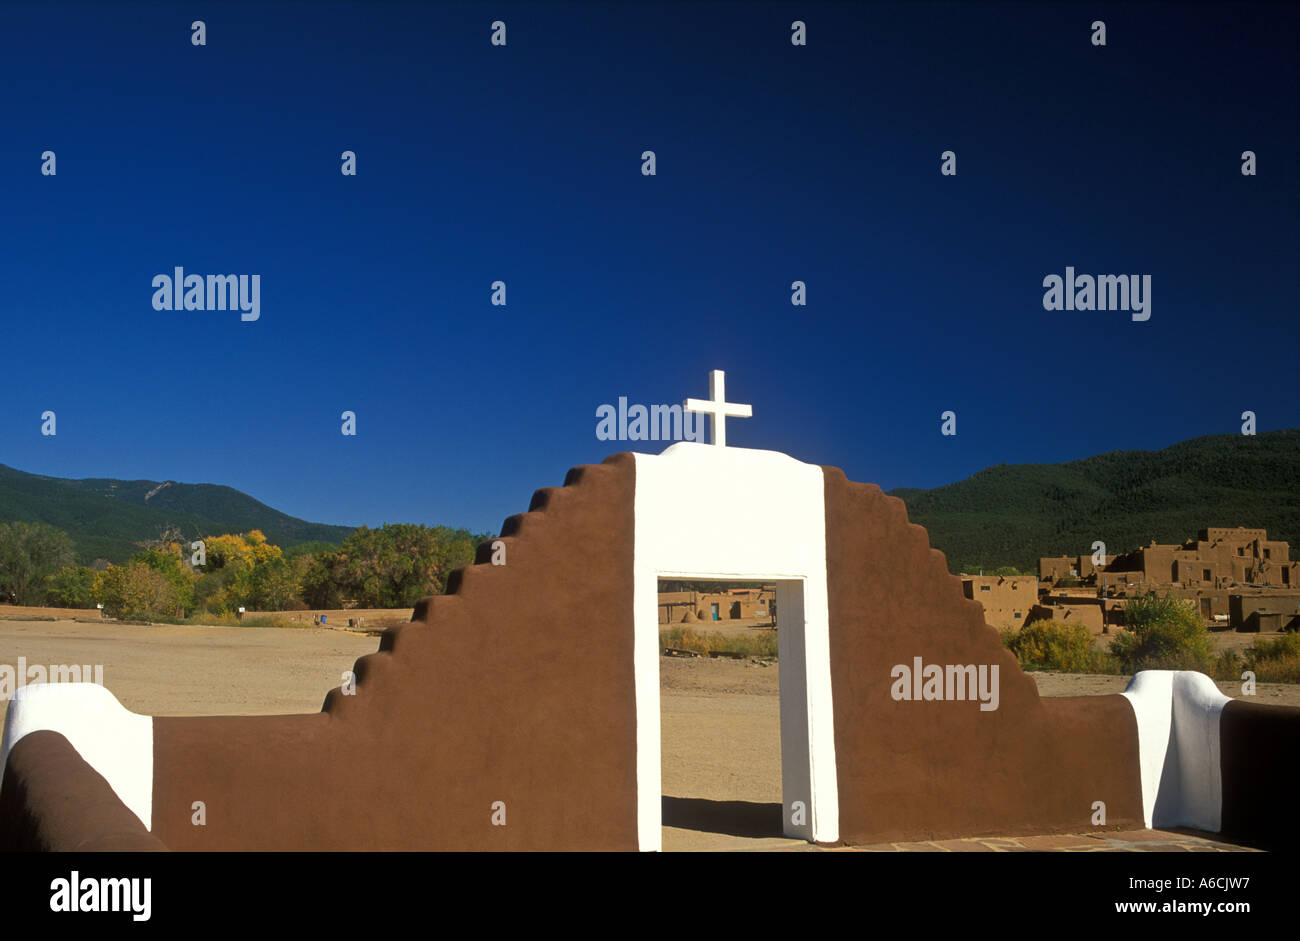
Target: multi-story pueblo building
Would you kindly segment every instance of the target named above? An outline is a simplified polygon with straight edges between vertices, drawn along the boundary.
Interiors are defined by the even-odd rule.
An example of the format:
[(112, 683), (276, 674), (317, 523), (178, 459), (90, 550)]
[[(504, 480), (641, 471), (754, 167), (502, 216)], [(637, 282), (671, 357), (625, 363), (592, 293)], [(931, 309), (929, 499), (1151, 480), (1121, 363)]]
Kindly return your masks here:
[(965, 595), (984, 602), (987, 622), (997, 628), (1020, 627), (1031, 621), (1043, 619), (1085, 624), (1092, 633), (1107, 633), (1112, 625), (1122, 625), (1125, 599), (1150, 591), (1192, 600), (1209, 626), (1250, 632), (1300, 629), (1300, 562), (1290, 560), (1290, 546), (1285, 540), (1270, 540), (1265, 529), (1240, 527), (1208, 527), (1183, 544), (1151, 544), (1097, 561), (1090, 555), (1040, 558), (1037, 576), (962, 576)]

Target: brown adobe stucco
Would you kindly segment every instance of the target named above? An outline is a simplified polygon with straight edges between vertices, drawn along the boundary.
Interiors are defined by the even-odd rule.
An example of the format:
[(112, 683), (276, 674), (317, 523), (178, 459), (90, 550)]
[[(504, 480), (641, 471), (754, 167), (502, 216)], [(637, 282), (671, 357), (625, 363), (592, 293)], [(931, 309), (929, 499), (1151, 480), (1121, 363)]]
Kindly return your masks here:
[[(454, 575), (447, 595), (422, 601), (411, 623), (385, 633), (380, 652), (357, 661), (357, 696), (331, 692), (321, 713), (306, 716), (155, 718), (153, 834), (147, 834), (106, 783), (57, 732), (33, 732), (13, 748), (0, 793), (0, 848), (13, 849), (362, 850), (426, 849), (637, 849), (636, 731), (633, 610), (635, 463), (629, 454), (570, 471), (565, 487), (538, 490), (529, 513), (510, 518), (503, 529), (508, 565), (491, 566), (491, 544), (481, 546), (478, 563)], [(823, 467), (831, 666), (841, 841), (855, 843), (971, 836), (1093, 831), (1094, 801), (1106, 802), (1106, 829), (1143, 827), (1134, 711), (1123, 696), (1040, 699), (1033, 679), (1021, 670), (920, 527), (908, 522), (903, 502)], [(1271, 783), (1295, 778), (1300, 710), (1232, 701), (1222, 716), (1223, 832), (1246, 840), (1295, 831), (1295, 815), (1280, 823), (1266, 796)], [(1000, 669), (1000, 708), (981, 713), (976, 702), (894, 702), (890, 668), (920, 656), (925, 664), (997, 664)], [(507, 826), (491, 826), (493, 801), (506, 804)], [(193, 802), (205, 802), (206, 826), (192, 825)]]
[(1300, 708), (1265, 704), (1234, 699), (1226, 703), (1220, 716), (1220, 763), (1222, 794), (1221, 834), (1226, 838), (1269, 849), (1293, 848), (1300, 839), (1300, 815), (1290, 810), (1294, 784), (1300, 777)]
[[(984, 619), (981, 603), (964, 598), (959, 577), (949, 574), (942, 552), (931, 549), (925, 529), (908, 522), (904, 503), (872, 485), (850, 482), (838, 468), (825, 467), (826, 527), (832, 689), (842, 842), (863, 843), (985, 835), (1091, 831), (1094, 800), (1105, 802), (1107, 828), (1143, 827), (1136, 718), (1128, 702), (1121, 695), (1040, 700), (1036, 686)], [(896, 701), (891, 698), (891, 666), (912, 663), (917, 655), (927, 664), (998, 664), (1001, 699), (998, 710), (982, 712), (973, 701)]]
[[(636, 850), (636, 723), (633, 668), (632, 579), (634, 461), (629, 453), (569, 472), (565, 487), (538, 490), (528, 514), (510, 518), (503, 529), (507, 565), (490, 565), (490, 545), (481, 548), (479, 562), (454, 576), (448, 593), (422, 603), (413, 622), (384, 633), (380, 652), (357, 661), (357, 695), (331, 691), (320, 715), (276, 717), (159, 718), (155, 720), (154, 834), (171, 848), (183, 850)], [(194, 801), (206, 802), (206, 826), (191, 825)], [(506, 826), (490, 823), (496, 800), (506, 803)]]
[(87, 763), (63, 734), (43, 729), (24, 736), (11, 750), (0, 786), (0, 848), (6, 851), (79, 852), (147, 852), (167, 849), (145, 827), (138, 817), (125, 805), (103, 776)]

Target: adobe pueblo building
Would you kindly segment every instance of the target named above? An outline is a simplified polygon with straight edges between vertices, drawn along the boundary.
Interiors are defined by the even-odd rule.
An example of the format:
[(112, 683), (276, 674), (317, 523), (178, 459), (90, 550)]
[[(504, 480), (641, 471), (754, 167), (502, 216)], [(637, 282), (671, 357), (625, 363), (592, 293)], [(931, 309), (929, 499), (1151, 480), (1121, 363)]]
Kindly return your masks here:
[(774, 586), (756, 588), (733, 588), (715, 591), (683, 590), (658, 592), (659, 623), (663, 625), (698, 622), (718, 622), (765, 619), (774, 620), (777, 605)]
[[(379, 652), (357, 661), (355, 694), (333, 689), (317, 715), (156, 719), (127, 712), (100, 686), (26, 686), (7, 714), (0, 806), (0, 847), (45, 850), (656, 850), (661, 840), (658, 579), (742, 580), (777, 586), (784, 828), (787, 835), (828, 844), (1185, 825), (1248, 840), (1275, 835), (1286, 804), (1257, 799), (1265, 782), (1283, 782), (1300, 747), (1300, 710), (1230, 701), (1199, 673), (1141, 673), (1124, 695), (1043, 700), (919, 526), (908, 523), (903, 503), (832, 468), (806, 464), (778, 452), (725, 447), (723, 377), (715, 372), (712, 399), (686, 405), (715, 414), (713, 444), (679, 443), (656, 455), (623, 453), (570, 471), (563, 487), (538, 490), (527, 513), (509, 518), (502, 529), (507, 565), (491, 565), (491, 545), (451, 579), (447, 594), (421, 601), (410, 623), (384, 633)], [(204, 803), (206, 824), (194, 824), (196, 802)], [(610, 612), (593, 626), (590, 611)]]
[(1289, 559), (1290, 545), (1284, 540), (1269, 540), (1265, 529), (1208, 527), (1182, 544), (1148, 544), (1096, 564), (1089, 555), (1040, 558), (1039, 579), (1045, 584), (1049, 603), (1033, 610), (1029, 617), (1062, 620), (1074, 617), (1097, 633), (1102, 624), (1122, 624), (1124, 599), (1150, 591), (1191, 601), (1206, 622), (1241, 632), (1300, 630), (1300, 563)]

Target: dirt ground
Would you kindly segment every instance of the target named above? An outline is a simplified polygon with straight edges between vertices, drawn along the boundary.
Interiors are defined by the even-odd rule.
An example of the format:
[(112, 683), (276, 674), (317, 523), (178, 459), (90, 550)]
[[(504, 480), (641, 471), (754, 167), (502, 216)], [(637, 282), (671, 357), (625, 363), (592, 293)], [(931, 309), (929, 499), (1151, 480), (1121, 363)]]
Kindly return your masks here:
[(0, 620), (0, 662), (16, 666), (18, 656), (25, 657), (28, 666), (66, 664), (103, 665), (103, 683), (126, 708), (138, 713), (154, 715), (241, 715), (318, 712), (329, 689), (341, 683), (341, 676), (359, 657), (377, 650), (378, 639), (335, 630), (314, 628), (292, 629), (241, 627), (146, 626), (97, 623)]
[[(130, 711), (151, 715), (234, 715), (310, 713), (320, 710), (326, 694), (358, 658), (377, 650), (378, 638), (335, 629), (299, 628), (141, 626), (104, 623), (0, 620), (0, 662), (16, 666), (21, 655), (28, 665), (102, 664), (104, 684)], [(781, 766), (779, 736), (779, 684), (777, 663), (725, 659), (660, 657), (665, 850), (727, 849), (815, 849), (807, 844), (780, 837)], [(1123, 691), (1126, 677), (1034, 673), (1041, 696), (1105, 695)], [(1300, 706), (1300, 686), (1260, 684), (1256, 701)], [(1240, 695), (1239, 684), (1219, 683), (1226, 696)]]

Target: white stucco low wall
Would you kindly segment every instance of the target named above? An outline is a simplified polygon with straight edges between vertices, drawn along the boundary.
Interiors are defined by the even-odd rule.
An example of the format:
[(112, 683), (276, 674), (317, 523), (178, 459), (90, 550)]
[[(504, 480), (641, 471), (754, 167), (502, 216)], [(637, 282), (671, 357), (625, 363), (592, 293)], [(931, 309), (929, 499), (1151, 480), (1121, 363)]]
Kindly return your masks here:
[(1136, 674), (1123, 694), (1133, 706), (1138, 726), (1144, 817), (1147, 828), (1183, 826), (1218, 832), (1221, 826), (1222, 788), (1220, 761), (1220, 718), (1224, 706), (1229, 700), (1207, 675), (1191, 671), (1144, 671)]

